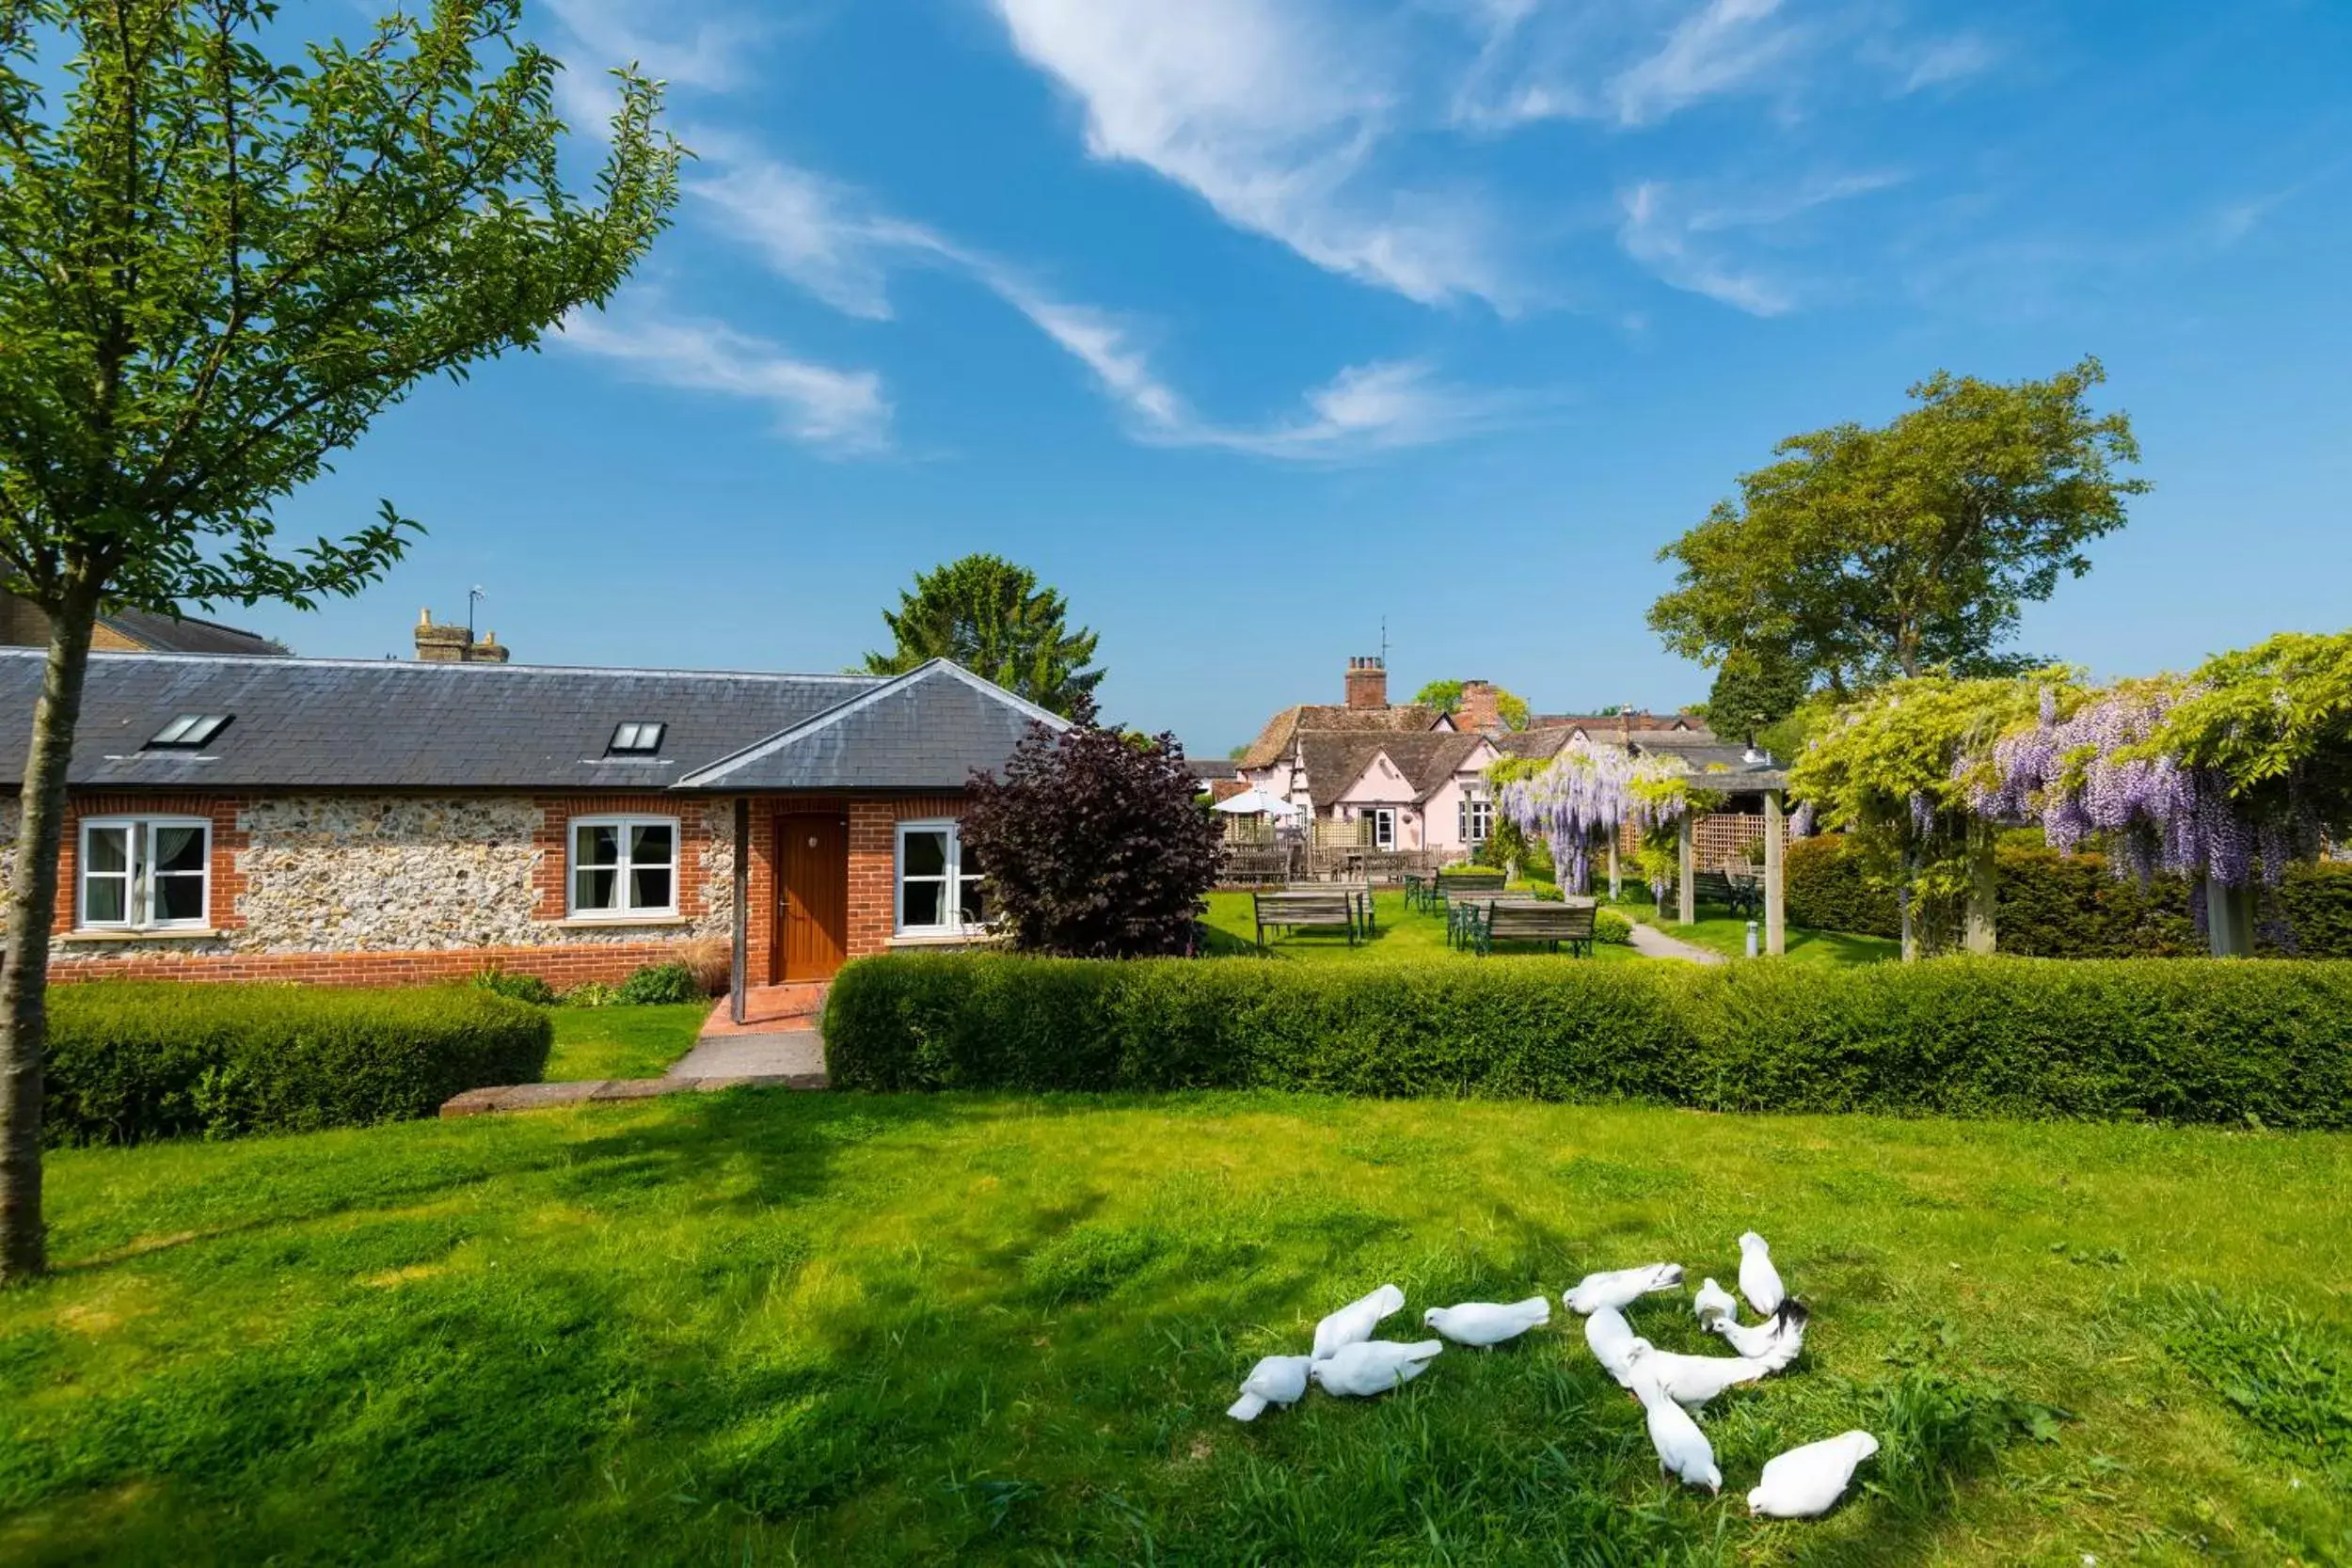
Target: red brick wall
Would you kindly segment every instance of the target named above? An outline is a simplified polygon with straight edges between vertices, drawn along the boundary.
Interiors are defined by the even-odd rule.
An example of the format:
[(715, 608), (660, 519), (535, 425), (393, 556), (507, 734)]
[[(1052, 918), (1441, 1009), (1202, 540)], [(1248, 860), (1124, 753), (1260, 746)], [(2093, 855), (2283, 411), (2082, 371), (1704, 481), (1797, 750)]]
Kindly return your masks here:
[(512, 974), (537, 975), (561, 990), (588, 982), (617, 983), (643, 966), (675, 960), (679, 943), (655, 942), (467, 948), (432, 951), (197, 956), (144, 955), (124, 958), (79, 958), (69, 963), (52, 963), (51, 983), (113, 978), (182, 981), (266, 981), (350, 986), (393, 986), (465, 979), (491, 966)]
[(849, 801), (850, 877), (848, 954), (851, 958), (885, 951), (895, 927), (896, 826), (901, 821), (961, 817), (967, 802), (960, 795), (860, 800)]

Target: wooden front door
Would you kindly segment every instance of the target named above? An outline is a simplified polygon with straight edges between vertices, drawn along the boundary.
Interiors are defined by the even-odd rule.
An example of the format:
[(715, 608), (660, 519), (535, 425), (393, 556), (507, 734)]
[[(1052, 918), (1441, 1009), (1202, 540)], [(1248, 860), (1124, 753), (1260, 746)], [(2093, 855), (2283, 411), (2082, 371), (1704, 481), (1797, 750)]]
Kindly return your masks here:
[(802, 815), (778, 817), (776, 863), (782, 869), (775, 971), (775, 979), (786, 982), (828, 979), (837, 972), (846, 957), (848, 900), (848, 831), (844, 816)]

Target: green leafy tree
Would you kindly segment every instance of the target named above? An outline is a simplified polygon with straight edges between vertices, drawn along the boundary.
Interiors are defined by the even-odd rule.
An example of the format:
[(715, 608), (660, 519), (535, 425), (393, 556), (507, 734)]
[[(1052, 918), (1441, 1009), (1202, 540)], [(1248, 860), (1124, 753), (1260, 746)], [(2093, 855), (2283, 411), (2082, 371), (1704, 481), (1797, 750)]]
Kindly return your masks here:
[(1723, 657), (1702, 716), (1716, 732), (1755, 743), (1760, 736), (1792, 716), (1806, 697), (1808, 682), (1804, 672), (1779, 650), (1760, 647), (1734, 647)]
[(322, 43), (288, 59), (270, 0), (0, 0), (0, 586), (40, 606), (53, 627), (26, 763), (0, 988), (0, 1279), (38, 1275), (45, 1265), (40, 1157), (46, 974), (68, 770), (96, 616), (109, 606), (168, 610), (183, 600), (310, 604), (364, 588), (402, 554), (409, 524), (386, 504), (379, 521), (344, 539), (290, 547), (277, 539), (271, 511), (419, 382), (532, 342), (573, 308), (608, 298), (667, 220), (679, 150), (658, 127), (658, 87), (626, 73), (593, 203), (560, 181), (552, 58), (521, 39), (518, 0), (437, 0), (423, 19), (392, 14), (359, 46)]
[(1719, 502), (1707, 520), (1661, 552), (1679, 568), (1677, 586), (1653, 605), (1649, 622), (1672, 650), (1715, 667), (1740, 649), (1780, 649), (1799, 673), (1840, 696), (1885, 678), (1940, 669), (1963, 677), (2014, 673), (2031, 661), (2004, 652), (2026, 602), (2048, 599), (2062, 577), (2088, 572), (2087, 545), (2126, 523), (2126, 501), (2149, 486), (2117, 472), (2140, 455), (2125, 414), (2094, 414), (2089, 393), (2106, 378), (2098, 360), (2089, 358), (2049, 379), (2001, 385), (1940, 372), (1909, 389), (1915, 406), (1881, 428), (1848, 423), (1791, 437), (1776, 449), (1780, 461), (1741, 477), (1740, 500)]
[(875, 674), (901, 674), (930, 659), (946, 657), (1061, 716), (1073, 716), (1107, 673), (1090, 667), (1099, 637), (1089, 629), (1067, 630), (1068, 606), (1059, 592), (1040, 586), (1035, 573), (989, 554), (974, 554), (917, 575), (913, 592), (901, 593), (898, 610), (882, 612), (897, 645), (890, 653), (867, 653), (865, 669)]

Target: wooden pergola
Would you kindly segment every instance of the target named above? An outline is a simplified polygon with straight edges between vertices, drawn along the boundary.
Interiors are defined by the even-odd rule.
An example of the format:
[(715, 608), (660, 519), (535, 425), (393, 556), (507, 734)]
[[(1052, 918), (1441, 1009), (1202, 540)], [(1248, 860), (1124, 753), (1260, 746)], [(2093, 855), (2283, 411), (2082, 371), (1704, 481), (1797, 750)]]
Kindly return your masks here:
[[(1787, 949), (1785, 798), (1788, 784), (1786, 769), (1759, 768), (1730, 772), (1692, 776), (1707, 787), (1737, 794), (1759, 794), (1764, 803), (1765, 834), (1763, 953), (1784, 957)], [(1694, 816), (1686, 810), (1678, 823), (1678, 893), (1677, 924), (1688, 926), (1696, 923)]]

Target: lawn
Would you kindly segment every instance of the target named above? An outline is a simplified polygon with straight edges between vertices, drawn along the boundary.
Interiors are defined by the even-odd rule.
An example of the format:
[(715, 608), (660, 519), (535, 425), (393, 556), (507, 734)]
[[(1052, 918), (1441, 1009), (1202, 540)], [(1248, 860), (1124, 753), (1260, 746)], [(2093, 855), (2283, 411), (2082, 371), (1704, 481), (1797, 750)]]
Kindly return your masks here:
[[(1368, 941), (1360, 937), (1353, 946), (1340, 930), (1311, 928), (1289, 932), (1270, 940), (1270, 958), (1311, 961), (1449, 960), (1476, 961), (1473, 954), (1447, 946), (1445, 916), (1408, 909), (1402, 892), (1377, 892), (1374, 895), (1375, 931)], [(1208, 895), (1208, 912), (1204, 921), (1212, 955), (1258, 957), (1251, 896), (1248, 892), (1217, 892)], [(1640, 957), (1623, 945), (1595, 943), (1593, 957), (1599, 961), (1626, 961)], [(1545, 951), (1533, 943), (1498, 943), (1497, 953)], [(1562, 953), (1562, 962), (1581, 961)]]
[(696, 1003), (661, 1006), (614, 1006), (590, 1008), (563, 1006), (550, 1009), (555, 1042), (544, 1075), (548, 1082), (605, 1079), (636, 1079), (660, 1077), (691, 1047), (710, 1011), (709, 1003)]
[[(1612, 906), (1668, 936), (1735, 958), (1745, 958), (1748, 916), (1736, 916), (1718, 907), (1701, 903), (1696, 923), (1687, 927), (1677, 924), (1671, 906), (1662, 916), (1646, 892), (1629, 889)], [(1867, 935), (1788, 927), (1785, 961), (1802, 965), (1854, 965), (1897, 960), (1900, 958), (1900, 942)], [(1762, 943), (1760, 915), (1758, 940)]]
[[(1828, 1564), (2343, 1561), (2352, 1550), (2352, 1331), (2346, 1324), (2352, 1138), (2088, 1126), (1723, 1117), (1638, 1109), (1218, 1095), (1142, 1101), (735, 1093), (515, 1117), (52, 1157), (55, 1280), (0, 1296), (0, 1559), (13, 1562), (946, 1561)], [(1404, 1393), (1369, 1402), (1322, 1398), (1240, 1427), (1220, 1414), (1255, 1356), (1303, 1348), (1320, 1313), (1391, 1277), (1412, 1305), (1559, 1291), (1588, 1269), (1669, 1257), (1724, 1277), (1754, 1225), (1816, 1313), (1804, 1360), (1784, 1376), (1726, 1397), (1707, 1420), (1729, 1483), (1721, 1500), (1660, 1485), (1636, 1408), (1598, 1373), (1567, 1321), (1494, 1354), (1451, 1351)], [(1885, 1441), (1856, 1500), (1820, 1523), (1752, 1525), (1737, 1498), (1769, 1453), (1860, 1424)], [(1635, 1322), (1664, 1346), (1704, 1349), (1682, 1304), (1660, 1297)]]

